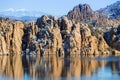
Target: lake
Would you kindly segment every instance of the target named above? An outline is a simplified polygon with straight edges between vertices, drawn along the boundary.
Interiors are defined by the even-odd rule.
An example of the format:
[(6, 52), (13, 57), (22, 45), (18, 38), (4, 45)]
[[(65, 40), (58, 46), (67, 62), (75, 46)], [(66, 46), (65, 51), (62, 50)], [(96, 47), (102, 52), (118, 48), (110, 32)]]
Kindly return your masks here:
[(120, 57), (118, 56), (95, 56), (91, 55), (87, 56), (74, 55), (70, 57), (65, 57), (61, 56), (61, 57), (53, 55), (40, 57), (39, 55), (23, 55), (25, 56), (19, 55), (9, 56), (5, 55), (7, 56), (0, 56), (0, 80), (21, 80), (67, 80), (65, 79), (70, 80), (119, 80), (120, 78)]

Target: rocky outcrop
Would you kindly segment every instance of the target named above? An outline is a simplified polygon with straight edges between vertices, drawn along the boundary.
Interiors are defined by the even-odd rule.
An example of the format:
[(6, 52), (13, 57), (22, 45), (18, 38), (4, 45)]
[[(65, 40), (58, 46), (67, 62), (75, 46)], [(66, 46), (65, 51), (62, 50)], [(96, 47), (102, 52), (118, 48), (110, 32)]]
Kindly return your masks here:
[(61, 27), (61, 32), (63, 40), (64, 50), (66, 53), (67, 55), (67, 53), (72, 54), (76, 54), (74, 53), (80, 54), (81, 45), (81, 41), (80, 28), (80, 24), (79, 23), (75, 23), (70, 20), (69, 21), (67, 17), (61, 17), (63, 18), (59, 19), (60, 29)]
[(109, 47), (104, 39), (102, 35), (100, 35), (100, 34), (96, 36), (96, 33), (92, 34), (93, 32), (91, 31), (94, 31), (90, 29), (88, 25), (82, 25), (81, 28), (81, 40), (82, 38), (81, 45), (81, 54), (109, 54), (110, 53), (109, 48)]
[(21, 22), (15, 22), (13, 25), (13, 29), (12, 33), (13, 31), (12, 36), (13, 37), (11, 41), (11, 47), (13, 52), (16, 53), (21, 53), (22, 49), (22, 38), (24, 34), (23, 30), (24, 26), (25, 25)]
[(74, 7), (72, 11), (68, 12), (67, 18), (68, 17), (70, 19), (75, 19), (73, 20), (85, 22), (92, 20), (96, 20), (96, 19), (99, 15), (93, 11), (89, 5), (87, 4), (82, 4), (84, 5), (80, 4), (78, 6)]
[(101, 36), (97, 37), (92, 31), (89, 27), (89, 25), (74, 21), (75, 20), (71, 20), (66, 17), (65, 16), (58, 19), (54, 17), (50, 16), (45, 16), (45, 15), (39, 18), (38, 18), (36, 22), (25, 22), (25, 23), (18, 21), (6, 21), (6, 20), (1, 23), (0, 28), (1, 32), (0, 37), (0, 53), (2, 54), (7, 53), (5, 54), (13, 53), (22, 54), (20, 53), (33, 54), (38, 54), (42, 55), (51, 54), (61, 55), (65, 53), (65, 55), (78, 54), (87, 54), (85, 55), (92, 54), (101, 54), (109, 53), (108, 49), (109, 47), (104, 40), (105, 39)]
[(8, 19), (9, 20), (6, 20), (0, 23), (0, 33), (1, 31), (0, 36), (1, 38), (0, 39), (1, 47), (0, 45), (1, 49), (0, 47), (1, 51), (0, 49), (0, 54), (4, 54), (15, 53), (21, 53), (22, 49), (21, 47), (22, 43), (22, 37), (24, 33), (23, 32), (24, 24), (23, 23), (18, 21), (14, 22), (13, 22)]
[(98, 37), (95, 36), (95, 34), (93, 35), (89, 27), (89, 25), (85, 24), (87, 25), (85, 25), (81, 23), (75, 22), (71, 20), (70, 20), (66, 17), (61, 17), (63, 18), (59, 19), (60, 29), (61, 27), (61, 32), (63, 40), (64, 49), (66, 53), (67, 55), (67, 53), (70, 54), (88, 54), (86, 55), (91, 54), (105, 54), (109, 53), (108, 48), (109, 50), (109, 47), (102, 36), (102, 35)]
[(89, 5), (87, 4), (80, 4), (77, 6), (72, 9), (74, 10), (69, 11), (67, 15), (68, 18), (72, 20), (73, 18), (73, 20), (85, 23), (93, 24), (91, 25), (96, 26), (111, 26), (116, 24), (120, 24), (120, 11), (119, 11), (120, 9), (119, 4), (120, 6), (120, 1), (117, 1), (117, 2), (113, 4), (108, 6), (105, 8), (100, 9), (96, 11), (93, 11)]
[(98, 54), (98, 41), (96, 37), (91, 35), (91, 30), (87, 27), (89, 26), (84, 26), (84, 24), (82, 28), (81, 29), (82, 41), (81, 45), (82, 43), (81, 48), (82, 46), (81, 53), (84, 54)]
[[(24, 37), (28, 36), (30, 37), (26, 38), (25, 41), (22, 42), (24, 43), (26, 43), (27, 46), (26, 47), (26, 53), (40, 53), (41, 55), (44, 54), (57, 54), (61, 55), (59, 54), (64, 54), (64, 52), (62, 44), (62, 37), (60, 33), (60, 28), (58, 27), (57, 20), (55, 17), (49, 16), (43, 16), (40, 18), (38, 18), (36, 24), (33, 24), (37, 27), (35, 28), (38, 28), (37, 34), (33, 34), (31, 33), (32, 31), (28, 31), (28, 29), (32, 30), (32, 27), (34, 26), (25, 29), (24, 32), (25, 30), (26, 36)], [(27, 43), (26, 41), (26, 40), (27, 39)]]

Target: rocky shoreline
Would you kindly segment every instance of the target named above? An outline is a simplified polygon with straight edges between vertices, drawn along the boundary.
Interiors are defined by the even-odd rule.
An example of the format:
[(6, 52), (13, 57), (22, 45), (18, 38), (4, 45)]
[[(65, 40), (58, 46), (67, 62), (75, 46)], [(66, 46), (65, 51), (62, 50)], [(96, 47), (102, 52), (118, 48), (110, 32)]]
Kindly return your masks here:
[[(28, 54), (36, 54), (36, 53), (41, 55), (50, 54), (62, 55), (81, 54), (89, 55), (111, 54), (114, 50), (118, 50), (118, 53), (120, 49), (118, 49), (119, 47), (119, 27), (114, 30), (114, 28), (113, 28), (108, 32), (100, 34), (99, 33), (92, 30), (90, 26), (90, 25), (77, 22), (73, 20), (71, 20), (64, 16), (58, 19), (57, 18), (52, 16), (47, 16), (45, 15), (39, 18), (38, 18), (36, 22), (33, 21), (31, 22), (13, 21), (7, 18), (6, 19), (2, 18), (0, 20), (0, 54), (2, 54), (7, 53), (8, 55), (14, 53), (19, 54), (23, 53)], [(110, 35), (110, 45), (109, 42), (108, 40)], [(118, 31), (115, 33), (116, 29)], [(107, 33), (111, 33), (109, 34), (107, 36)], [(114, 36), (118, 36), (116, 37), (114, 39)]]

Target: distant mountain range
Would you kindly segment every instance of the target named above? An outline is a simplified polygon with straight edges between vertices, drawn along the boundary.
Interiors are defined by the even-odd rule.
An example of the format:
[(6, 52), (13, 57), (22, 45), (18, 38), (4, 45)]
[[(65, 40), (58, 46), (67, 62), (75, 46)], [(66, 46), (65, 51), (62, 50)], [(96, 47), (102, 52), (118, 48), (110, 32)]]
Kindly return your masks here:
[(39, 17), (43, 15), (45, 15), (47, 14), (40, 11), (30, 11), (23, 9), (17, 9), (17, 10), (10, 8), (10, 9), (3, 11), (0, 12), (0, 16), (3, 17), (8, 17), (14, 20), (21, 20), (25, 21), (36, 20), (38, 16)]

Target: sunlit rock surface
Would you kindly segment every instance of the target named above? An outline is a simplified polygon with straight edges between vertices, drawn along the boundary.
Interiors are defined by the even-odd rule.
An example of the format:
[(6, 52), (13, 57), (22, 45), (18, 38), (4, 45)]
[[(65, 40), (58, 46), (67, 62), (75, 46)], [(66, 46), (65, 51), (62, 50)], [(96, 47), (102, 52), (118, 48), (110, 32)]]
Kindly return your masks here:
[(81, 24), (77, 23), (74, 22), (70, 20), (69, 21), (67, 17), (61, 17), (63, 18), (59, 19), (59, 24), (61, 31), (61, 33), (63, 41), (64, 50), (66, 54), (80, 54), (81, 44), (81, 38), (80, 29), (80, 25)]
[[(89, 25), (74, 21), (69, 19), (65, 16), (62, 17), (58, 19), (56, 17), (44, 15), (42, 17), (38, 18), (36, 22), (32, 21), (30, 22), (12, 21), (9, 19), (7, 19), (1, 18), (0, 29), (0, 54), (40, 54), (41, 56), (44, 55), (49, 54), (62, 55), (81, 54), (86, 54), (84, 55), (93, 54), (109, 54), (110, 52), (109, 47), (101, 34), (99, 36), (99, 33), (95, 32), (93, 34), (93, 30), (92, 30)], [(119, 41), (115, 43), (118, 45)], [(109, 35), (112, 36), (113, 34)]]
[(22, 45), (21, 47), (22, 43), (22, 37), (24, 33), (23, 32), (24, 24), (22, 22), (18, 21), (12, 22), (12, 21), (8, 19), (4, 20), (2, 19), (0, 23), (0, 45), (1, 43), (0, 48), (1, 46), (0, 50), (0, 54), (8, 54), (12, 52), (15, 53), (20, 53), (22, 50)]

